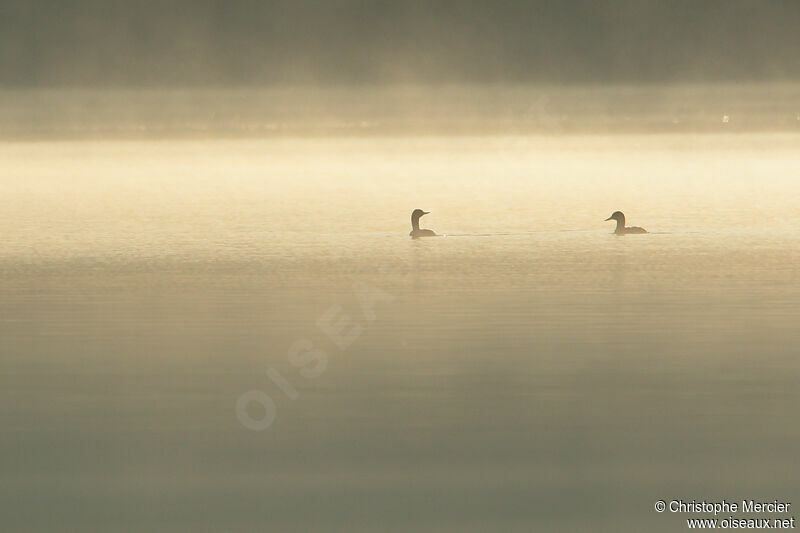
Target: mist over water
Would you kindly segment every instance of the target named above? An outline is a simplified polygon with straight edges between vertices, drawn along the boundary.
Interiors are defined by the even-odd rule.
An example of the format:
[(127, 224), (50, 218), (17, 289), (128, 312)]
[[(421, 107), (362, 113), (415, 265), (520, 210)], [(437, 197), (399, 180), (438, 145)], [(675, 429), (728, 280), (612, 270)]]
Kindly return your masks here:
[[(11, 532), (294, 532), (677, 531), (688, 516), (653, 510), (657, 500), (778, 501), (800, 504), (797, 472), (800, 293), (800, 80), (798, 66), (800, 3), (792, 0), (449, 1), (252, 0), (0, 0), (0, 530)], [(607, 217), (618, 210), (651, 233), (618, 237)], [(427, 210), (421, 225), (444, 236), (411, 240), (410, 213)]]
[(219, 138), (254, 138), (295, 136), (480, 135), (551, 135), (578, 134), (800, 132), (800, 86), (796, 83), (734, 83), (574, 85), (508, 83), (504, 84), (445, 84), (419, 83), (396, 85), (299, 85), (260, 87), (176, 88), (75, 88), (70, 90), (47, 88), (0, 90), (0, 140)]
[[(564, 91), (519, 87), (439, 90), (425, 96), (407, 89), (328, 92), (320, 101), (278, 91), (123, 92), (95, 90), (14, 93), (2, 107), (0, 155), (0, 340), (4, 402), (0, 405), (1, 513), (7, 531), (477, 531), (498, 530), (671, 531), (684, 526), (679, 515), (653, 513), (658, 498), (800, 500), (796, 474), (800, 321), (800, 199), (796, 85), (751, 87), (573, 89)], [(266, 432), (250, 432), (236, 419), (236, 399), (248, 390), (262, 390), (276, 403), (276, 419)], [(328, 354), (328, 367), (318, 378), (306, 378), (287, 359), (290, 346), (304, 338)], [(364, 329), (342, 350), (316, 323), (336, 304)], [(651, 234), (617, 237), (606, 218), (617, 209)], [(415, 207), (430, 211), (421, 224), (447, 237), (411, 241), (409, 215)], [(371, 321), (355, 297), (354, 287), (365, 286), (392, 298), (375, 304)], [(266, 375), (269, 368), (278, 371), (298, 394), (293, 401)]]

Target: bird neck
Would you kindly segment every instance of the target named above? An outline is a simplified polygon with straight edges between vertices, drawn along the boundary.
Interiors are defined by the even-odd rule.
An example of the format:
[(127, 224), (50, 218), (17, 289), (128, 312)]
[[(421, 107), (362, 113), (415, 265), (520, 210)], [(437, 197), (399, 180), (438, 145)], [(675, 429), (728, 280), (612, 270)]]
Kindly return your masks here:
[(625, 221), (624, 216), (623, 218), (619, 218), (616, 220), (617, 224), (615, 231), (615, 233), (623, 233), (625, 229)]
[(418, 230), (420, 229), (419, 224), (419, 217), (412, 217), (411, 221), (412, 223), (412, 229), (414, 230)]

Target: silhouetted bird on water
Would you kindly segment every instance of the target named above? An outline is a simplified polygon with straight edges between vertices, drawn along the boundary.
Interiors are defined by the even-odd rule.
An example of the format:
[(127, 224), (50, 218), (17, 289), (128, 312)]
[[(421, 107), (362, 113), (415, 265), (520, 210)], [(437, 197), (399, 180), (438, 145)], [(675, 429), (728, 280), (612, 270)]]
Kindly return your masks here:
[(414, 239), (422, 237), (428, 237), (437, 236), (437, 234), (431, 230), (427, 229), (420, 229), (419, 224), (419, 219), (424, 215), (428, 214), (430, 212), (426, 212), (420, 209), (415, 209), (411, 215), (412, 230), (409, 235)]
[(614, 220), (618, 223), (615, 230), (615, 234), (619, 235), (632, 234), (643, 234), (648, 233), (646, 230), (640, 227), (625, 227), (625, 215), (619, 211), (615, 211), (606, 221)]

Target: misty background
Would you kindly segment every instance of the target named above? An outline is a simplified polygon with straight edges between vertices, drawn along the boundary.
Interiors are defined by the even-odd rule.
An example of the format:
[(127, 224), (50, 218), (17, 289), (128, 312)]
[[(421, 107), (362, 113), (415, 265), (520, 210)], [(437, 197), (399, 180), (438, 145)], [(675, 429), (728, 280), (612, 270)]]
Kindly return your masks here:
[[(798, 77), (800, 2), (729, 0), (590, 2), (132, 0), (0, 1), (0, 521), (3, 533), (268, 531), (469, 533), (491, 531), (676, 532), (687, 516), (653, 511), (659, 499), (800, 501), (797, 452), (800, 435), (800, 181), (800, 85)], [(268, 431), (250, 432), (236, 415), (239, 397), (260, 390), (276, 403), (277, 417)], [(329, 356), (325, 374), (311, 380), (290, 353), (302, 338)], [(318, 322), (339, 308), (340, 325), (360, 336), (344, 349)], [(606, 218), (617, 209), (651, 234), (617, 237)], [(430, 211), (421, 224), (447, 238), (411, 240), (409, 215), (414, 207)], [(353, 287), (370, 287), (390, 295), (369, 317)], [(298, 394), (287, 396), (272, 369)]]
[(493, 2), (473, 0), (405, 1), (321, 0), (137, 0), (15, 1), (0, 1), (0, 87), (245, 85), (280, 84), (567, 82), (635, 83), (642, 82), (789, 81), (799, 79), (800, 3), (794, 1), (712, 0), (702, 2), (645, 0), (556, 2), (512, 0)]

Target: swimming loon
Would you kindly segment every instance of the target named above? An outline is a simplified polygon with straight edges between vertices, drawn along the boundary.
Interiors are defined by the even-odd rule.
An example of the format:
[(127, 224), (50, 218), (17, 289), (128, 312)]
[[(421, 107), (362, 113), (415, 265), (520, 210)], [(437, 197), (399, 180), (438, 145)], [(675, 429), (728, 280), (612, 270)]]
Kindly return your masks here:
[(648, 233), (646, 230), (640, 227), (625, 227), (625, 215), (619, 211), (615, 211), (606, 221), (614, 220), (618, 223), (615, 230), (615, 234), (619, 235), (632, 234), (643, 234)]
[(436, 233), (431, 230), (425, 229), (420, 229), (419, 224), (419, 219), (424, 215), (428, 214), (430, 212), (426, 212), (420, 209), (415, 209), (411, 215), (412, 231), (408, 234), (414, 239), (422, 237), (426, 237), (437, 236)]

